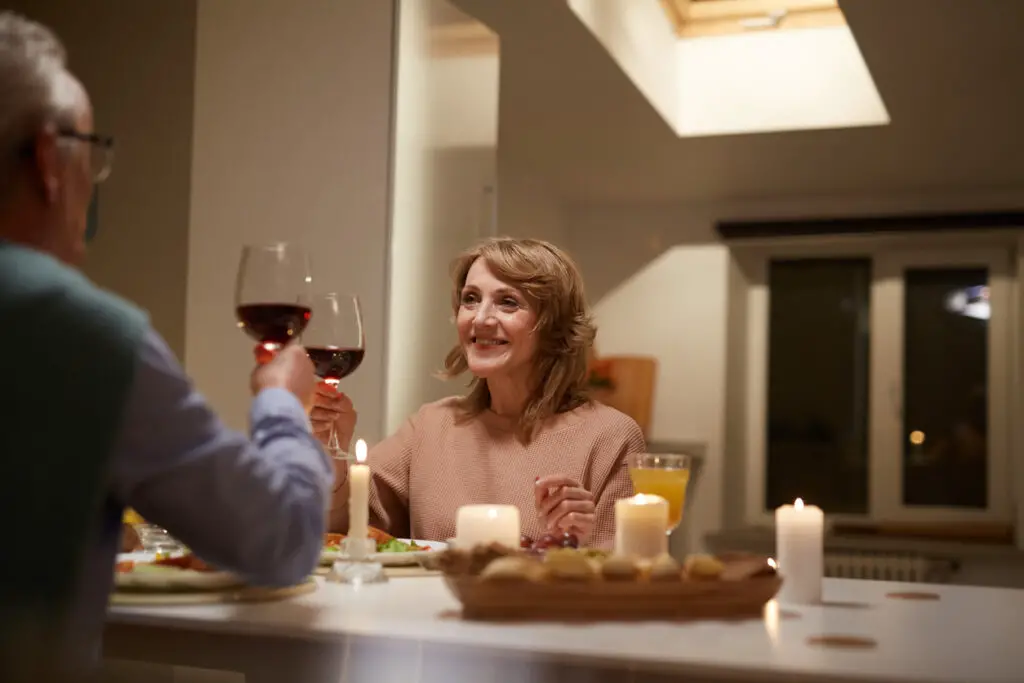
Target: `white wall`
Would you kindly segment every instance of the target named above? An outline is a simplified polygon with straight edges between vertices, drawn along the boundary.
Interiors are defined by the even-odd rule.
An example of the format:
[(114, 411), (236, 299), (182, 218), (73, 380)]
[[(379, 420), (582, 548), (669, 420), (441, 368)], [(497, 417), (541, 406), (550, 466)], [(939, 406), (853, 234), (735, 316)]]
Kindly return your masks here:
[(389, 329), (391, 333), (388, 344), (385, 431), (391, 433), (418, 407), (422, 384), (429, 381), (424, 372), (425, 352), (420, 342), (421, 331), (431, 324), (431, 307), (425, 300), (431, 265), (429, 255), (432, 249), (428, 222), (432, 207), (429, 149), (430, 119), (429, 59), (427, 55), (427, 7), (425, 3), (411, 0), (398, 2), (397, 57), (391, 211), (392, 240), (390, 244), (391, 275), (389, 285)]
[(478, 239), (491, 221), (489, 200), (495, 181), (498, 87), (498, 55), (433, 57), (428, 51), (428, 19), (446, 0), (403, 0), (399, 3), (398, 58), (394, 139), (390, 272), (386, 431), (391, 432), (423, 404), (461, 391), (461, 386), (434, 378), (454, 340), (448, 267), (452, 257)]
[[(433, 146), (443, 148), (465, 148), (496, 147), (498, 138), (499, 54), (483, 54), (479, 55), (453, 56), (431, 59), (429, 68), (430, 88), (428, 121), (431, 128), (430, 136)], [(444, 2), (444, 0), (420, 0), (427, 2)]]
[(567, 244), (581, 266), (592, 300), (596, 302), (600, 352), (653, 354), (659, 362), (651, 440), (702, 441), (708, 443), (705, 466), (687, 523), (691, 539), (697, 541), (726, 525), (740, 524), (742, 486), (731, 479), (740, 474), (725, 455), (726, 406), (728, 301), (731, 266), (727, 248), (716, 240), (714, 226), (716, 220), (868, 215), (921, 212), (991, 210), (1020, 205), (1024, 197), (1021, 192), (951, 193), (946, 194), (796, 198), (757, 202), (692, 205), (576, 205), (564, 211)]
[(99, 234), (90, 247), (85, 274), (148, 310), (153, 324), (179, 356), (184, 352), (189, 205), (191, 165), (193, 67), (196, 12), (195, 0), (146, 4), (125, 0), (15, 0), (4, 5), (52, 28), (68, 49), (71, 69), (87, 87), (95, 110), (96, 131), (115, 136), (116, 150), (112, 175), (99, 189)]
[(678, 81), (675, 54), (677, 39), (672, 27), (660, 4), (656, 2), (638, 2), (634, 0), (569, 0), (569, 6), (612, 56), (638, 89), (670, 126), (675, 126), (678, 114)]
[(567, 238), (561, 204), (536, 173), (511, 161), (508, 156), (498, 153), (498, 232), (502, 235), (543, 239), (561, 246), (565, 245)]
[(382, 433), (385, 377), (386, 301), (390, 127), (392, 108), (392, 3), (384, 0), (263, 0), (254, 3), (235, 0), (199, 0), (198, 7), (186, 350), (187, 368), (213, 405), (232, 426), (242, 427), (246, 420), (252, 342), (237, 329), (233, 313), (233, 292), (239, 255), (243, 243), (286, 240), (305, 244), (314, 255), (314, 278), (318, 286), (357, 292), (362, 300), (368, 349), (362, 367), (344, 383), (360, 413), (357, 434), (375, 441)]

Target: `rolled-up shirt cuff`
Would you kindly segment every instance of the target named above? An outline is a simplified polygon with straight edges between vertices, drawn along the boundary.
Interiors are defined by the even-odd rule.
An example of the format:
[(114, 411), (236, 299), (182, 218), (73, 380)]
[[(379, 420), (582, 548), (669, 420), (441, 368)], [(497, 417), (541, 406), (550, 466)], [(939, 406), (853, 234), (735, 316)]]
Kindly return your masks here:
[(311, 433), (311, 427), (305, 411), (301, 403), (291, 392), (278, 387), (264, 389), (258, 393), (251, 404), (250, 415), (250, 424), (253, 430), (257, 429), (261, 421), (270, 418), (284, 418), (301, 426), (304, 432)]
[(282, 388), (270, 388), (262, 390), (254, 399), (250, 409), (250, 422), (251, 438), (258, 446), (278, 438), (288, 438), (297, 439), (307, 444), (318, 454), (321, 472), (329, 476), (325, 491), (330, 491), (333, 487), (334, 469), (331, 461), (314, 435), (304, 407), (292, 393)]

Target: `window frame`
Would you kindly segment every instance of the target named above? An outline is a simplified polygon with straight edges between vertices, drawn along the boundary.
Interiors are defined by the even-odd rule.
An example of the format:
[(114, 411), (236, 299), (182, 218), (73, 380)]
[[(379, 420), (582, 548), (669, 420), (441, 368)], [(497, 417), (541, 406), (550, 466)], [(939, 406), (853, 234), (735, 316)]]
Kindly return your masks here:
[[(1011, 419), (1015, 405), (1020, 405), (1018, 351), (1020, 310), (1017, 269), (1023, 263), (1024, 230), (980, 231), (965, 233), (901, 233), (738, 240), (729, 247), (740, 274), (737, 309), (742, 311), (742, 330), (732, 360), (740, 368), (742, 395), (728, 404), (735, 412), (730, 423), (742, 430), (731, 453), (742, 459), (741, 504), (743, 523), (756, 526), (774, 525), (774, 512), (765, 509), (767, 449), (767, 395), (769, 292), (767, 279), (769, 262), (775, 259), (868, 258), (872, 261), (869, 388), (869, 514), (826, 514), (830, 521), (885, 522), (1008, 522), (1016, 525), (1014, 500), (1023, 494), (1011, 475), (1022, 472), (1019, 431)], [(924, 266), (951, 267), (987, 266), (993, 311), (989, 337), (989, 505), (986, 511), (939, 507), (908, 507), (902, 504), (902, 458), (885, 459), (875, 454), (898, 448), (903, 418), (891, 418), (894, 398), (902, 416), (904, 269)], [(892, 383), (898, 386), (898, 396), (890, 395)]]

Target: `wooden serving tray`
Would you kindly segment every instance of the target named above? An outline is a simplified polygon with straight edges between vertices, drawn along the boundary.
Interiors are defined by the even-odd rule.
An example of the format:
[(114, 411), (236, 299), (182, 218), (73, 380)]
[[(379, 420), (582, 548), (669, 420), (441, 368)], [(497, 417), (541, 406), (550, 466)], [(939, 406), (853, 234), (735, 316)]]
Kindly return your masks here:
[(740, 580), (620, 581), (593, 580), (587, 581), (486, 581), (472, 575), (445, 575), (445, 582), (462, 604), (464, 618), (476, 620), (601, 621), (720, 619), (760, 618), (765, 604), (775, 596), (783, 580), (777, 575)]

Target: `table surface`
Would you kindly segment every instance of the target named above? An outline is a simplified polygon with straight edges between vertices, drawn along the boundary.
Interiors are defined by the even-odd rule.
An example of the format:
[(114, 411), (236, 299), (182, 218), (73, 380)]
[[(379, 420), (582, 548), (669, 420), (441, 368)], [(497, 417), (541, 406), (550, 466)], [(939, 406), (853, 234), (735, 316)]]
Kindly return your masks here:
[[(1024, 591), (834, 579), (825, 579), (823, 606), (768, 605), (764, 618), (739, 622), (551, 624), (498, 624), (463, 621), (458, 615), (458, 604), (439, 577), (393, 579), (389, 583), (358, 588), (322, 582), (316, 592), (284, 602), (259, 604), (222, 604), (182, 607), (111, 607), (109, 621), (121, 628), (133, 625), (237, 636), (255, 636), (328, 643), (354, 637), (413, 641), (426, 644), (455, 645), (535, 657), (702, 675), (731, 676), (747, 681), (805, 680), (986, 683), (1021, 680), (1024, 661)], [(811, 645), (807, 639), (823, 635), (871, 638), (877, 645), (861, 649), (840, 649)], [(907, 591), (937, 593), (939, 600), (910, 600), (887, 597), (887, 593)]]

